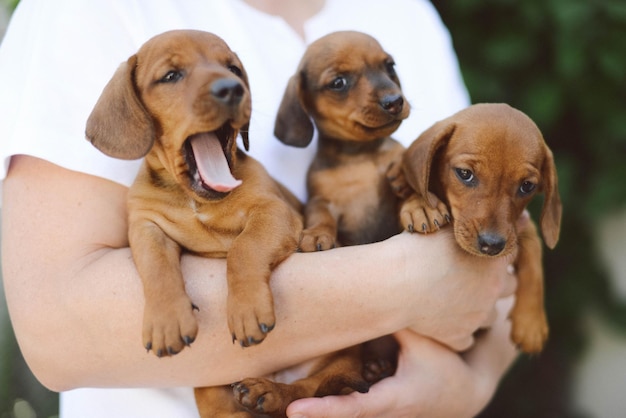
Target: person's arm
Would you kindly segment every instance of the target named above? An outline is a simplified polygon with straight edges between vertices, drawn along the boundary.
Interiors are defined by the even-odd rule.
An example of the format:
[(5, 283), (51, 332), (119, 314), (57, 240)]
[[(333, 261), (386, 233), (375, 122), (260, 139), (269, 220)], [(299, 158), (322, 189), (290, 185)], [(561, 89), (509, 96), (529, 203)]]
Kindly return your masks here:
[(338, 348), (390, 333), (411, 325), (438, 340), (458, 348), (466, 344), (470, 334), (485, 320), (502, 290), (506, 272), (506, 260), (489, 261), (465, 255), (453, 243), (450, 233), (444, 232), (427, 236), (401, 234), (382, 243), (307, 254), (294, 254), (274, 272), (272, 279), (278, 325), (261, 345), (245, 349), (231, 343), (225, 316), (226, 285), (224, 260), (213, 260), (186, 255), (181, 259), (188, 291), (201, 312), (197, 312), (200, 328), (196, 343), (173, 358), (159, 358), (145, 352), (140, 342), (144, 295), (127, 245), (126, 188), (106, 180), (64, 169), (45, 161), (26, 156), (15, 156), (3, 185), (2, 246), (5, 291), (13, 326), (26, 361), (44, 385), (58, 391), (79, 387), (158, 386), (197, 386), (226, 384), (250, 376), (261, 375)]

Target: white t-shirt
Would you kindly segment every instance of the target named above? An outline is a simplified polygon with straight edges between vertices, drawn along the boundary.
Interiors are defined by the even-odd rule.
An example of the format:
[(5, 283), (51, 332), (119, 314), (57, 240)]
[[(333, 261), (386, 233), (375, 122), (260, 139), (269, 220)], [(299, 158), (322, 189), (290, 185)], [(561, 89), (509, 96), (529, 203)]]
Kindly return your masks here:
[[(261, 13), (238, 0), (21, 0), (0, 48), (0, 180), (4, 179), (11, 155), (25, 154), (44, 159), (66, 168), (106, 178), (130, 186), (139, 166), (139, 161), (120, 161), (105, 156), (84, 139), (85, 122), (101, 91), (119, 64), (135, 52), (150, 37), (169, 29), (197, 29), (209, 31), (221, 36), (240, 57), (249, 75), (253, 109), (250, 130), (250, 154), (263, 163), (272, 175), (305, 200), (305, 172), (315, 150), (315, 143), (305, 149), (289, 148), (273, 137), (274, 118), (288, 79), (294, 72), (307, 44), (323, 35), (336, 30), (359, 30), (373, 35), (394, 58), (404, 92), (411, 106), (411, 115), (393, 136), (408, 146), (426, 127), (468, 105), (469, 99), (461, 77), (449, 35), (432, 5), (424, 0), (327, 0), (323, 10), (306, 23), (304, 41), (280, 18)], [(61, 418), (162, 417), (197, 417), (191, 388), (176, 389), (81, 389), (61, 394)]]

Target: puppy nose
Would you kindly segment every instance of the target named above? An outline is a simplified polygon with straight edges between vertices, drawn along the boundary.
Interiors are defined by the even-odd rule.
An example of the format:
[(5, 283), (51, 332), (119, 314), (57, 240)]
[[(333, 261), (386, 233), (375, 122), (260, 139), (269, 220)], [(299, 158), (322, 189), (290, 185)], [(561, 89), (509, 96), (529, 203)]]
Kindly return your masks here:
[(487, 232), (479, 234), (478, 239), (478, 244), (480, 252), (486, 255), (493, 256), (501, 253), (505, 246), (506, 242), (504, 238), (497, 234)]
[(403, 107), (403, 103), (404, 101), (402, 95), (398, 94), (388, 95), (384, 97), (381, 101), (381, 105), (384, 110), (391, 114), (395, 115), (401, 112)]
[(244, 89), (241, 83), (237, 80), (229, 78), (222, 78), (213, 82), (210, 89), (211, 95), (221, 102), (228, 105), (235, 105), (242, 101), (244, 93)]

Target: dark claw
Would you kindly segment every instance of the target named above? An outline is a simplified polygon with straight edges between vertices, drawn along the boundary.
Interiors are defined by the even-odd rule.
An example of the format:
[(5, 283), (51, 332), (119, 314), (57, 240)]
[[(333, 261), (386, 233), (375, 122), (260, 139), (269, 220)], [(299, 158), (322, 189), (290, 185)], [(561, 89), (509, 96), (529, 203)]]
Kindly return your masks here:
[(152, 348), (152, 342), (148, 342), (145, 347), (148, 353), (149, 352), (150, 352)]
[(449, 215), (447, 213), (445, 216), (446, 221), (449, 223), (451, 222), (451, 219)]
[(261, 323), (260, 326), (261, 331), (265, 334), (266, 334), (272, 331), (274, 327), (274, 325), (270, 326), (265, 325), (267, 324)]
[(408, 227), (408, 232), (412, 233), (416, 230), (414, 230), (414, 226), (413, 224), (409, 224)]
[(232, 343), (234, 344), (237, 340), (235, 333), (232, 333), (231, 338), (232, 336)]
[(317, 251), (322, 251), (322, 247), (321, 243), (318, 243), (316, 246)]
[(192, 303), (192, 310), (199, 311), (201, 310), (196, 305)]
[(249, 388), (246, 386), (239, 383), (235, 386), (235, 387), (238, 392), (242, 394), (248, 394), (249, 392)]
[(189, 347), (194, 341), (195, 340), (194, 338), (189, 336), (184, 336), (186, 337), (183, 337), (184, 344)]
[(158, 349), (156, 353), (157, 357), (161, 358), (163, 354), (162, 349)]
[(424, 222), (422, 225), (422, 231), (425, 232), (426, 232), (427, 228), (427, 226)]
[(433, 221), (433, 222), (437, 229), (440, 229), (440, 225), (438, 221), (436, 220)]
[(171, 347), (168, 346), (167, 350), (169, 355), (172, 356), (178, 354), (178, 351), (176, 351)]

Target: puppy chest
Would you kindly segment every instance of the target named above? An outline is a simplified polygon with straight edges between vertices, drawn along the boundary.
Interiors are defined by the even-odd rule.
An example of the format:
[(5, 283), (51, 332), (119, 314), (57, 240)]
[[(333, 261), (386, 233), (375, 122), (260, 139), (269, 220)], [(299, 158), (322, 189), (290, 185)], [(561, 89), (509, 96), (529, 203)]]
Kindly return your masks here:
[(320, 173), (314, 187), (320, 195), (329, 201), (331, 211), (336, 217), (338, 224), (338, 238), (342, 245), (352, 245), (378, 241), (385, 239), (398, 232), (397, 215), (397, 199), (391, 192), (389, 185), (385, 176), (381, 174), (374, 164), (367, 165), (353, 165), (330, 170)]
[(195, 253), (208, 254), (213, 254), (213, 257), (224, 256), (232, 246), (233, 242), (243, 229), (245, 224), (245, 215), (236, 209), (229, 211), (194, 210), (187, 212), (186, 216), (171, 225), (169, 234), (183, 247)]

